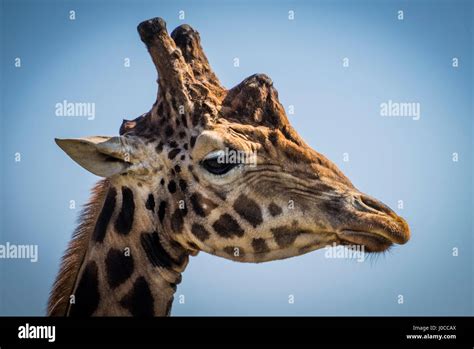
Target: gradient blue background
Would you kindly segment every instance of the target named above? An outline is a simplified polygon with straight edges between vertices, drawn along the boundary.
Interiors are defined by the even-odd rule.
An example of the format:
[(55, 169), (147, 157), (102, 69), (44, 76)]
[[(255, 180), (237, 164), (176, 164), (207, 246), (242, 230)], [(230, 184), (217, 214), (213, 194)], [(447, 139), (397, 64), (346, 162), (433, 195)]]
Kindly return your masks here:
[[(202, 253), (191, 260), (176, 294), (186, 296), (186, 304), (174, 304), (172, 315), (473, 315), (473, 140), (473, 35), (473, 4), (468, 1), (245, 1), (237, 2), (207, 1), (1, 1), (1, 6), (1, 162), (0, 243), (39, 244), (39, 261), (0, 260), (0, 315), (44, 315), (47, 297), (82, 204), (87, 201), (90, 188), (98, 178), (77, 166), (54, 143), (52, 138), (117, 134), (122, 118), (133, 118), (149, 110), (156, 98), (156, 71), (134, 28), (143, 20), (160, 15), (168, 22), (168, 30), (187, 22), (200, 32), (205, 52), (222, 83), (229, 88), (257, 71), (271, 75), (284, 106), (295, 105), (295, 115), (290, 116), (291, 122), (309, 144), (335, 162), (359, 189), (374, 196), (396, 209), (397, 200), (403, 200), (406, 208), (396, 211), (408, 220), (413, 234), (410, 243), (364, 263), (324, 258), (324, 250), (291, 259), (261, 264), (240, 264)], [(421, 120), (381, 117), (378, 105), (388, 100), (421, 103)], [(56, 117), (55, 104), (64, 100), (96, 103), (96, 119)], [(455, 70), (451, 65), (452, 57), (459, 57), (460, 66)], [(405, 11), (405, 21), (396, 20), (399, 8)], [(342, 58), (350, 57), (350, 68), (342, 68)], [(22, 68), (14, 68), (14, 57), (21, 57)], [(76, 10), (76, 21), (68, 20), (68, 11)], [(185, 10), (186, 21), (178, 20), (178, 10)], [(21, 163), (14, 163), (15, 152), (23, 154)], [(69, 200), (77, 200), (77, 209), (69, 210)], [(287, 19), (289, 9), (296, 13), (294, 22)], [(131, 68), (122, 66), (125, 57), (131, 58)], [(240, 68), (233, 67), (233, 57), (240, 57)], [(454, 151), (460, 154), (457, 164), (450, 157)], [(295, 295), (295, 304), (287, 304), (289, 294)], [(452, 248), (459, 247), (459, 257), (452, 257)], [(397, 295), (404, 295), (404, 305), (397, 304)], [(347, 151), (351, 161), (342, 162)]]

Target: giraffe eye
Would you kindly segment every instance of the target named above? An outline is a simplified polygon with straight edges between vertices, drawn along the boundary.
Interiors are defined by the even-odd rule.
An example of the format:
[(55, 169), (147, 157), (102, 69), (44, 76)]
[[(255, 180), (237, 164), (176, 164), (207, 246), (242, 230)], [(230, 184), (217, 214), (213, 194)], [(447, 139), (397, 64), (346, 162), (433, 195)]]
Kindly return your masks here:
[(234, 168), (240, 164), (235, 161), (228, 161), (232, 159), (227, 159), (224, 152), (219, 151), (219, 152), (209, 154), (206, 158), (201, 161), (201, 166), (207, 171), (215, 175), (222, 175), (227, 173)]

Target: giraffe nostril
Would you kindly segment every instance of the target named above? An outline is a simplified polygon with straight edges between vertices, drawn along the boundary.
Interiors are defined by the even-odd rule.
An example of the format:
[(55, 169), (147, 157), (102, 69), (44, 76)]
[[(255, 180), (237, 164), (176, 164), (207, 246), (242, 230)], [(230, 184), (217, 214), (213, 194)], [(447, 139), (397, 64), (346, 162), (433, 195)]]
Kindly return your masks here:
[(360, 202), (361, 200), (362, 204), (371, 209), (380, 212), (384, 213), (388, 215), (392, 216), (396, 215), (393, 210), (381, 202), (377, 200), (365, 195), (361, 195), (360, 198)]

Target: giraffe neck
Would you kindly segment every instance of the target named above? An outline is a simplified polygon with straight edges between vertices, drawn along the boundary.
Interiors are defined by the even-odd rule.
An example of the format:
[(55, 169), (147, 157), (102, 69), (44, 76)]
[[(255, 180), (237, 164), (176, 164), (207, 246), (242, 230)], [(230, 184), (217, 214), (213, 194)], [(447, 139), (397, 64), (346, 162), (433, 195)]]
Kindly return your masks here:
[(188, 255), (183, 248), (167, 235), (160, 221), (155, 196), (142, 185), (131, 185), (120, 178), (111, 182), (103, 201), (102, 207), (90, 236), (90, 240), (76, 280), (67, 314), (73, 316), (168, 316), (170, 312), (174, 294), (188, 260)]

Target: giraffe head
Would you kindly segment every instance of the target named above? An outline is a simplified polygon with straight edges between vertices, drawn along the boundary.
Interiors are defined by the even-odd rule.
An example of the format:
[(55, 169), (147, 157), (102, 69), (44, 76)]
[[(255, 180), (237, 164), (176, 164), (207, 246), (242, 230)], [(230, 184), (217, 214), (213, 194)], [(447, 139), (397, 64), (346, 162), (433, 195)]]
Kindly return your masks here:
[(214, 74), (201, 47), (199, 34), (187, 25), (180, 26), (169, 35), (163, 20), (157, 18), (140, 23), (138, 31), (151, 56), (159, 75), (157, 100), (150, 111), (131, 121), (124, 120), (118, 136), (75, 139), (56, 139), (58, 145), (79, 164), (94, 174), (107, 178), (119, 190), (130, 190), (134, 196), (134, 208), (144, 208), (135, 212), (135, 224), (140, 221), (140, 215), (153, 216), (156, 231), (172, 245), (182, 247), (191, 254), (203, 251), (238, 261), (259, 262), (285, 258), (305, 253), (334, 243), (363, 245), (367, 251), (384, 251), (394, 243), (403, 244), (408, 241), (410, 233), (407, 223), (386, 205), (356, 189), (349, 180), (331, 161), (309, 147), (290, 125), (270, 77), (262, 74), (252, 75), (230, 90), (225, 89)]

